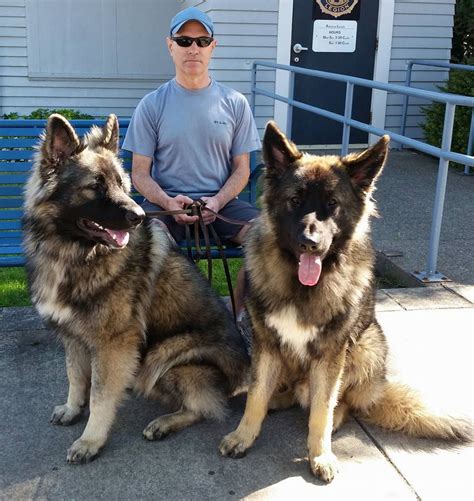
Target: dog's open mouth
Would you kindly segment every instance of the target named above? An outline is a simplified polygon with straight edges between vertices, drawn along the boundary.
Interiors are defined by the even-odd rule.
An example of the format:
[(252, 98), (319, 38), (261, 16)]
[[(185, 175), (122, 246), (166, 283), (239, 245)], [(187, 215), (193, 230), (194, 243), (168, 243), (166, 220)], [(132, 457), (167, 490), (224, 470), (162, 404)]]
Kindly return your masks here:
[(298, 270), (298, 277), (301, 284), (308, 286), (313, 286), (317, 284), (319, 280), (321, 274), (322, 266), (321, 257), (308, 252), (301, 254), (299, 259)]
[(80, 219), (77, 223), (78, 227), (94, 240), (98, 240), (107, 245), (114, 248), (120, 249), (125, 247), (129, 240), (129, 232), (125, 230), (115, 230), (106, 228), (91, 220), (85, 219)]

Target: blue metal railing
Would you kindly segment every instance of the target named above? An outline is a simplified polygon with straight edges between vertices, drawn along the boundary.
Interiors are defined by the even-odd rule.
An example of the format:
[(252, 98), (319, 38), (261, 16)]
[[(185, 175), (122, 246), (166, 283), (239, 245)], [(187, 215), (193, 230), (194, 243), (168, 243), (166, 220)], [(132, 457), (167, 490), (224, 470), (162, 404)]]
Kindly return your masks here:
[[(468, 65), (448, 63), (439, 61), (419, 60), (408, 60), (405, 81), (405, 86), (410, 87), (411, 85), (412, 71), (414, 65), (437, 67), (448, 69), (452, 69), (466, 71), (474, 71), (474, 66)], [(409, 95), (407, 94), (403, 98), (402, 114), (400, 130), (400, 134), (403, 136), (405, 135), (408, 105)], [(471, 110), (471, 116), (470, 129), (466, 153), (469, 157), (472, 153), (472, 149), (474, 140), (474, 112)], [(464, 171), (464, 175), (470, 175), (470, 166), (466, 163)], [(402, 149), (404, 145), (400, 145), (400, 149)]]
[[(251, 95), (251, 106), (255, 116), (255, 100), (257, 94), (265, 96), (288, 104), (290, 108), (286, 131), (291, 131), (291, 122), (292, 108), (296, 107), (336, 121), (343, 124), (343, 133), (341, 149), (341, 155), (347, 155), (349, 147), (350, 126), (378, 136), (389, 134), (394, 141), (439, 158), (438, 174), (428, 254), (426, 271), (413, 273), (417, 278), (425, 282), (433, 282), (442, 281), (444, 276), (436, 271), (441, 227), (449, 161), (474, 166), (474, 157), (450, 151), (453, 131), (455, 107), (459, 105), (474, 108), (474, 98), (452, 94), (424, 90), (395, 84), (391, 84), (364, 79), (356, 77), (296, 67), (257, 60), (253, 64), (252, 68)], [(355, 85), (405, 95), (418, 97), (432, 101), (446, 103), (443, 133), (441, 148), (436, 147), (411, 138), (352, 119), (352, 98)], [(342, 115), (300, 102), (293, 99), (294, 77), (295, 73), (327, 79), (346, 83), (345, 110)], [(257, 78), (257, 70), (259, 66), (290, 72), (289, 97), (281, 96), (256, 86)]]

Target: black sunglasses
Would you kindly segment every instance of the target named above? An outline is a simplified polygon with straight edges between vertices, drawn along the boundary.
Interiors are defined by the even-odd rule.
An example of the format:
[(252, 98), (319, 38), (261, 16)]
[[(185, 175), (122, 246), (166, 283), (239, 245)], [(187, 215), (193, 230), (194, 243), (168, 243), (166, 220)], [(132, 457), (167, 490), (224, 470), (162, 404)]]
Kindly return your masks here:
[(171, 37), (171, 41), (172, 40), (177, 43), (180, 47), (184, 47), (186, 48), (191, 46), (196, 41), (197, 46), (201, 48), (209, 46), (213, 40), (213, 37), (201, 36), (196, 38), (185, 36), (178, 36), (176, 37)]

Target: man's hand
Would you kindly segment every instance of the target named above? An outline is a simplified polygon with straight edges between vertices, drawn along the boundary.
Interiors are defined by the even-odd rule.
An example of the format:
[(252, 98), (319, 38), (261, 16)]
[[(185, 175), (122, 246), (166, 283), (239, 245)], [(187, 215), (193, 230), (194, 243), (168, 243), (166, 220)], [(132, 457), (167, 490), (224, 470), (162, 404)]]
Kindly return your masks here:
[[(191, 198), (184, 195), (178, 195), (173, 198), (169, 198), (166, 209), (169, 210), (180, 210), (185, 208), (189, 204), (193, 203), (193, 200)], [(173, 216), (178, 224), (189, 224), (193, 223), (198, 220), (198, 216), (192, 216), (185, 214), (178, 214)]]
[[(205, 196), (200, 199), (206, 202), (206, 207), (207, 207), (217, 213), (219, 212), (222, 207), (216, 197), (205, 197)], [(214, 222), (216, 218), (216, 216), (203, 208), (202, 212), (204, 224), (207, 225)]]

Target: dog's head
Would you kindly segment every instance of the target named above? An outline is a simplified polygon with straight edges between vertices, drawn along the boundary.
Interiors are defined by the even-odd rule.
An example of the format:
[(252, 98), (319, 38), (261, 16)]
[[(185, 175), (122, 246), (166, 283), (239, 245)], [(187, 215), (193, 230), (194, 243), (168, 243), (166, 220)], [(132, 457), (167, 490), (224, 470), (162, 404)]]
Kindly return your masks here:
[(81, 140), (72, 126), (65, 118), (58, 114), (52, 114), (48, 120), (46, 130), (41, 139), (33, 172), (26, 188), (25, 207), (27, 215), (35, 222), (34, 227), (40, 228), (42, 236), (54, 235), (63, 239), (82, 243), (89, 246), (99, 243), (110, 248), (123, 248), (128, 244), (129, 231), (141, 223), (145, 215), (139, 205), (129, 196), (131, 185), (129, 176), (123, 169), (118, 155), (119, 143), (119, 127), (116, 115), (110, 115), (103, 129), (93, 126), (89, 133)]
[(372, 211), (371, 195), (376, 179), (381, 172), (387, 156), (389, 140), (389, 136), (383, 136), (377, 144), (363, 152), (342, 157), (334, 156), (316, 156), (300, 152), (297, 148), (278, 128), (274, 122), (268, 122), (263, 141), (263, 150), (266, 168), (263, 208), (270, 221), (278, 243), (286, 255), (298, 263), (298, 277), (302, 284), (312, 286), (318, 282), (324, 263), (328, 264), (337, 257), (349, 241), (359, 238), (365, 238), (368, 231), (368, 219)]

